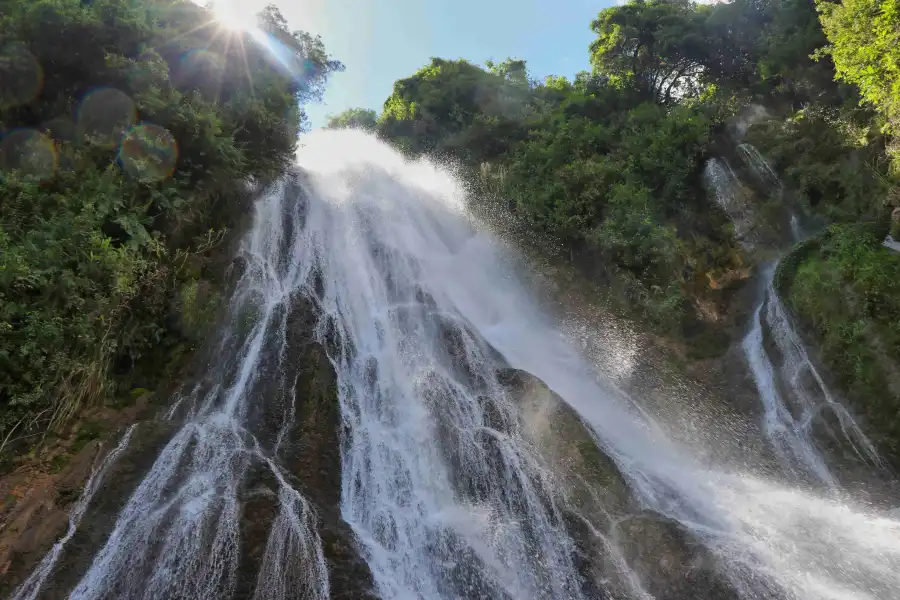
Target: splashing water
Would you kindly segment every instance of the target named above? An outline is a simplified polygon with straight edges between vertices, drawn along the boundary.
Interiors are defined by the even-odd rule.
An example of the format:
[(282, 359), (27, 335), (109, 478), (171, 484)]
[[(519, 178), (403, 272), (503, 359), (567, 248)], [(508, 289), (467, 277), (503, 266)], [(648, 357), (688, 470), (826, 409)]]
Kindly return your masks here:
[[(449, 173), (425, 162), (410, 163), (380, 141), (359, 132), (320, 132), (307, 137), (297, 159), (303, 172), (296, 185), (283, 184), (261, 199), (243, 252), (249, 263), (231, 306), (233, 314), (254, 314), (248, 334), (232, 323), (217, 354), (224, 361), (208, 377), (217, 384), (187, 400), (194, 415), (168, 445), (122, 511), (110, 538), (70, 597), (75, 598), (229, 598), (235, 589), (240, 484), (254, 467), (274, 475), (280, 512), (273, 524), (253, 597), (268, 600), (329, 597), (329, 585), (313, 509), (282, 474), (277, 452), (295, 417), (286, 398), (254, 391), (270, 379), (283, 389), (290, 363), (284, 350), (286, 308), (299, 295), (312, 300), (318, 311), (317, 333), (337, 373), (341, 420), (341, 514), (357, 534), (361, 552), (373, 573), (377, 596), (387, 599), (553, 599), (607, 598), (602, 580), (591, 588), (572, 558), (576, 544), (566, 520), (569, 493), (532, 439), (502, 373), (511, 366), (543, 381), (576, 413), (599, 448), (614, 460), (640, 506), (676, 520), (709, 548), (740, 596), (749, 599), (871, 600), (889, 597), (900, 587), (900, 523), (837, 500), (764, 480), (730, 466), (704, 463), (665, 437), (653, 417), (607, 383), (524, 285), (516, 256), (467, 216), (462, 189)], [(253, 411), (272, 405), (285, 425), (265, 438), (253, 425)], [(649, 597), (632, 573), (632, 598)]]
[[(505, 365), (477, 332), (473, 319), (503, 329), (508, 309), (467, 295), (479, 292), (494, 249), (490, 239), (476, 232), (465, 216), (462, 193), (449, 175), (425, 164), (408, 165), (396, 153), (368, 138), (342, 133), (321, 136), (300, 153), (299, 164), (311, 174), (309, 205), (301, 235), (304, 250), (298, 258), (309, 270), (307, 287), (322, 311), (322, 342), (332, 339), (331, 356), (338, 375), (345, 441), (342, 457), (342, 513), (358, 534), (381, 598), (582, 598), (579, 578), (572, 562), (572, 542), (565, 530), (552, 479), (522, 434), (515, 405), (498, 381), (498, 370)], [(511, 274), (494, 272), (492, 276), (506, 278)]]

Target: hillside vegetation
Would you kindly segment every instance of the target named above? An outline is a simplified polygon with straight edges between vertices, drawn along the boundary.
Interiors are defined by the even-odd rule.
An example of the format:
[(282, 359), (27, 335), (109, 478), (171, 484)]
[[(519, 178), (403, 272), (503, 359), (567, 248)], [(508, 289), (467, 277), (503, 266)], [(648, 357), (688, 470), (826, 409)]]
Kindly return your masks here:
[(202, 339), (219, 302), (232, 232), (249, 213), (252, 185), (279, 176), (292, 161), (298, 134), (306, 125), (301, 103), (318, 98), (329, 74), (343, 66), (329, 58), (319, 38), (292, 31), (274, 6), (259, 14), (259, 28), (242, 34), (221, 27), (210, 12), (186, 0), (0, 0), (0, 313), (0, 449), (0, 455), (70, 418), (88, 403), (121, 401), (156, 385), (184, 362), (184, 357)]

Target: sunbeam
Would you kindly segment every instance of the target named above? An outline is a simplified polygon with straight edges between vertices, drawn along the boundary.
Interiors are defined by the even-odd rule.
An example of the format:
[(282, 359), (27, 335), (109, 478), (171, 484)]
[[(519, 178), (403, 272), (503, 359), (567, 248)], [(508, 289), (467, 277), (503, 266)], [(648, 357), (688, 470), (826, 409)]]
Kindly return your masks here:
[(245, 31), (256, 27), (258, 20), (258, 8), (255, 3), (239, 0), (218, 0), (209, 4), (209, 8), (214, 12), (216, 22), (223, 27), (235, 31)]

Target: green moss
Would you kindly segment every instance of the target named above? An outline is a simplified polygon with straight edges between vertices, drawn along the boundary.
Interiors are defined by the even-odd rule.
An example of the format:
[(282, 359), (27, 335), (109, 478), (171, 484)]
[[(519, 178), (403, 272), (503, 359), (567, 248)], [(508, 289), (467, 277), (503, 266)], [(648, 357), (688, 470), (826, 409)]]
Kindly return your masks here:
[(788, 295), (789, 287), (797, 273), (797, 269), (809, 258), (811, 254), (819, 250), (831, 232), (826, 231), (795, 244), (790, 250), (780, 261), (776, 269), (773, 280), (773, 285), (778, 294), (782, 296)]
[(63, 453), (56, 456), (50, 461), (49, 468), (51, 473), (56, 474), (62, 471), (69, 462), (73, 454), (67, 453)]
[(135, 401), (146, 394), (151, 393), (151, 391), (145, 388), (139, 387), (133, 389), (128, 393), (132, 401)]

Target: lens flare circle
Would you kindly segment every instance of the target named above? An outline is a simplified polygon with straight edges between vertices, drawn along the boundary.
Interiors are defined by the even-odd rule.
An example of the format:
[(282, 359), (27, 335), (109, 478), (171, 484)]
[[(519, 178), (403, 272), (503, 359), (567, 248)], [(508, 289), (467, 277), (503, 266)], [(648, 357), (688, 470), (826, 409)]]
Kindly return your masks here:
[(0, 142), (0, 172), (9, 173), (13, 172), (43, 180), (53, 176), (58, 164), (58, 159), (55, 145), (48, 136), (36, 130), (23, 128), (14, 130), (7, 133)]
[(115, 148), (121, 140), (121, 136), (137, 119), (137, 112), (134, 103), (128, 95), (117, 89), (108, 87), (94, 89), (83, 97), (77, 112), (76, 126), (78, 136), (83, 139), (89, 139), (94, 143), (104, 147)]
[(123, 170), (130, 176), (138, 180), (148, 182), (160, 181), (170, 177), (174, 170), (177, 162), (178, 150), (175, 138), (167, 129), (157, 125), (144, 123), (137, 125), (129, 130), (125, 136), (119, 152), (119, 159)]
[(43, 71), (39, 62), (24, 44), (17, 42), (11, 42), (0, 47), (0, 103), (0, 110), (8, 109), (29, 103), (38, 96), (43, 84)]

